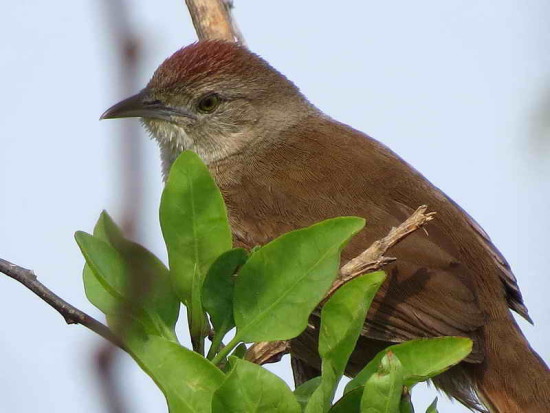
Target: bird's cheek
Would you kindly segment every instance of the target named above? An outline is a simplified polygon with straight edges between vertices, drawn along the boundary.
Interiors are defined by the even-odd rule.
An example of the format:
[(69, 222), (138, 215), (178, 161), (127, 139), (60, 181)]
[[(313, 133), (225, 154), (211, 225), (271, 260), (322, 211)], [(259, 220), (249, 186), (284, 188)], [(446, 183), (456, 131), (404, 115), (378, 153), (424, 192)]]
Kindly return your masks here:
[(143, 119), (143, 123), (149, 132), (158, 142), (162, 146), (169, 146), (181, 150), (189, 148), (192, 144), (192, 141), (185, 129), (185, 128), (174, 123), (160, 120), (150, 119)]

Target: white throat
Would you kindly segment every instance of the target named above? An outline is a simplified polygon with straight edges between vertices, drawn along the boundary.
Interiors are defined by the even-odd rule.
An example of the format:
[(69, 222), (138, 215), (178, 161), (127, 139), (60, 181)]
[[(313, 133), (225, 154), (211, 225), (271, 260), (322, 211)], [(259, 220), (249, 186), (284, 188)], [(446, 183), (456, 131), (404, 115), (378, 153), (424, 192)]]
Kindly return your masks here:
[(195, 139), (186, 132), (184, 128), (176, 124), (164, 121), (144, 119), (142, 121), (147, 130), (150, 134), (158, 143), (161, 151), (162, 169), (164, 179), (166, 179), (171, 166), (180, 153), (186, 150), (190, 150), (198, 154), (204, 163), (208, 165), (228, 157), (239, 149), (236, 144), (243, 141), (237, 133), (226, 139), (220, 139), (220, 137), (201, 136), (199, 139)]

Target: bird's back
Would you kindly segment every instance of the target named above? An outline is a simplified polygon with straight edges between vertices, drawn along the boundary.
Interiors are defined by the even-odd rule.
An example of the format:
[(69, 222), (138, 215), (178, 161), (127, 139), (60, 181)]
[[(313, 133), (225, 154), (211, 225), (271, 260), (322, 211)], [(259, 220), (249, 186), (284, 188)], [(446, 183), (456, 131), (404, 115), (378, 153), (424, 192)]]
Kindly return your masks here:
[[(417, 232), (397, 246), (394, 254), (407, 256), (425, 266), (460, 268), (475, 272), (472, 276), (484, 279), (483, 283), (489, 288), (502, 290), (500, 295), (507, 295), (512, 308), (527, 316), (515, 278), (505, 260), (479, 225), (451, 200), (413, 168), (382, 144), (358, 131), (325, 117), (311, 116), (306, 120), (288, 129), (277, 142), (263, 150), (234, 157), (216, 166), (216, 176), (227, 201), (234, 227), (242, 242), (253, 245), (263, 244), (285, 232), (336, 216), (353, 215), (367, 218), (367, 227), (350, 244), (343, 253), (343, 260), (352, 258), (406, 219), (417, 207), (424, 204), (437, 213), (436, 219), (428, 225), (427, 232)], [(471, 283), (472, 275), (460, 276), (460, 271), (454, 271), (470, 289), (476, 289)]]
[[(386, 269), (389, 276), (370, 309), (363, 335), (378, 342), (392, 343), (417, 338), (449, 335), (466, 336), (474, 339), (474, 349), (467, 361), (481, 364), (487, 355), (488, 338), (483, 329), (489, 319), (505, 320), (521, 342), (525, 341), (517, 329), (509, 312), (508, 306), (528, 317), (515, 279), (507, 263), (481, 228), (459, 207), (413, 168), (383, 145), (358, 131), (323, 116), (310, 116), (302, 122), (289, 128), (272, 145), (235, 156), (214, 166), (213, 171), (227, 203), (230, 218), (237, 242), (248, 247), (263, 244), (284, 233), (329, 218), (349, 215), (364, 217), (367, 222), (366, 228), (351, 241), (342, 254), (344, 261), (350, 260), (402, 222), (419, 206), (425, 204), (438, 214), (425, 231), (417, 231), (393, 248), (391, 255), (397, 257), (397, 262)], [(471, 383), (445, 383), (445, 375), (439, 385), (472, 407)], [(357, 369), (372, 354), (356, 355)]]

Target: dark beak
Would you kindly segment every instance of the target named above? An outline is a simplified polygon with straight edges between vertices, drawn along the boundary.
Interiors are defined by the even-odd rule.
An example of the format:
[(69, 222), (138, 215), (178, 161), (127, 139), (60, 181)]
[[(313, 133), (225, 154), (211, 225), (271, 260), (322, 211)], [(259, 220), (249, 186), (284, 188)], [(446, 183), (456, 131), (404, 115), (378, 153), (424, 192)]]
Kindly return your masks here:
[(142, 92), (123, 100), (111, 107), (101, 115), (100, 120), (106, 119), (123, 118), (133, 118), (137, 117), (163, 120), (168, 121), (174, 121), (174, 117), (184, 117), (196, 119), (195, 115), (187, 109), (179, 107), (177, 108), (169, 107), (159, 100), (151, 98), (147, 90), (143, 90)]

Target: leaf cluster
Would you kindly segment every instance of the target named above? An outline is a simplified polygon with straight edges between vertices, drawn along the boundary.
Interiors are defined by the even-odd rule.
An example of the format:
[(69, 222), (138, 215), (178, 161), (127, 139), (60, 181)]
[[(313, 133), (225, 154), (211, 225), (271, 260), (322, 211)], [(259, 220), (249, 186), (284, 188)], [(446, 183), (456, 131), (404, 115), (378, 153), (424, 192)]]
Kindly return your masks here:
[[(160, 208), (160, 222), (169, 258), (168, 267), (144, 247), (127, 239), (106, 212), (102, 213), (92, 233), (76, 232), (76, 240), (86, 261), (83, 273), (84, 288), (89, 301), (105, 314), (109, 325), (120, 338), (128, 352), (164, 393), (170, 413), (200, 412), (384, 412), (413, 411), (407, 394), (416, 383), (428, 379), (457, 363), (471, 351), (471, 340), (453, 337), (412, 341), (392, 346), (377, 355), (347, 386), (343, 397), (334, 404), (335, 392), (362, 329), (368, 309), (385, 276), (383, 272), (362, 275), (341, 287), (322, 307), (318, 350), (322, 360), (322, 375), (305, 383), (293, 392), (283, 380), (262, 367), (244, 359), (247, 344), (262, 341), (286, 340), (296, 337), (307, 327), (309, 318), (337, 277), (342, 248), (365, 224), (363, 219), (355, 217), (334, 218), (284, 235), (249, 252), (232, 246), (232, 237), (222, 196), (207, 168), (193, 152), (183, 152), (174, 163), (162, 196)], [(187, 320), (193, 349), (188, 349), (179, 342), (175, 329), (182, 303), (187, 308)], [(207, 351), (205, 337), (210, 337), (211, 343)], [(434, 403), (428, 411), (437, 411)]]

